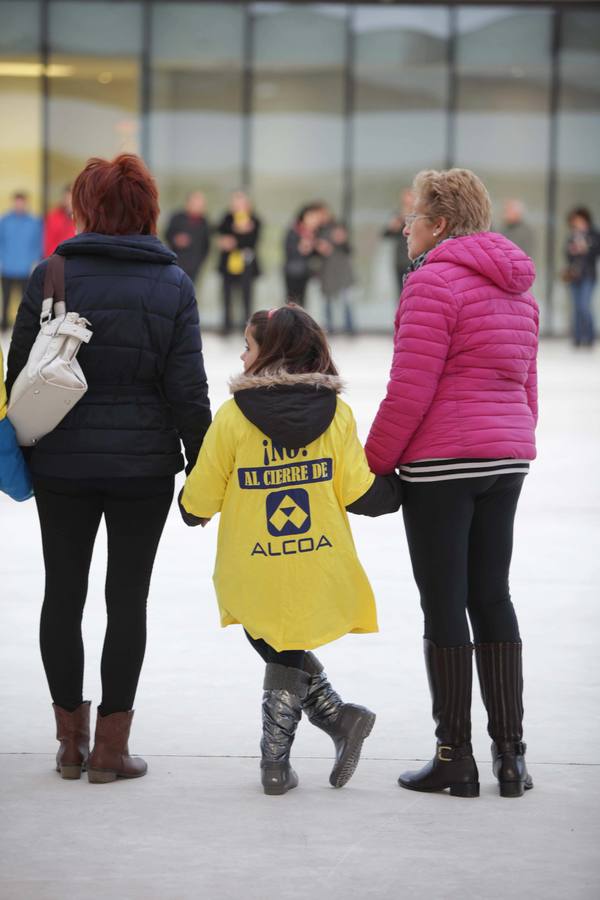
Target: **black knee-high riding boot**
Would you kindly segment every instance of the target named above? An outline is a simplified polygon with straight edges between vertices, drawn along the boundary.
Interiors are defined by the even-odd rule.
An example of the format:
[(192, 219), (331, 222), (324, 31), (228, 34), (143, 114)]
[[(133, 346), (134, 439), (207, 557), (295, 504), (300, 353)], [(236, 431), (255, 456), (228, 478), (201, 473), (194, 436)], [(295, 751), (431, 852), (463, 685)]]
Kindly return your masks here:
[(494, 642), (475, 645), (477, 666), (482, 698), (488, 714), (488, 732), (493, 741), (492, 748), (493, 771), (498, 780), (501, 797), (521, 797), (525, 790), (533, 788), (533, 781), (527, 770), (525, 759), (526, 746), (523, 742), (523, 707), (522, 642)]
[(472, 644), (455, 647), (439, 647), (426, 638), (424, 644), (425, 661), (432, 701), (432, 711), (436, 727), (437, 748), (435, 757), (419, 771), (403, 773), (399, 779), (400, 786), (413, 790), (430, 792), (448, 789), (453, 796), (472, 797), (479, 796), (479, 779), (477, 767), (472, 753), (471, 738)]
[(272, 663), (266, 665), (262, 706), (263, 734), (261, 742), (261, 777), (264, 793), (272, 795), (280, 795), (297, 786), (298, 777), (290, 765), (289, 758), (297, 726), (302, 716), (302, 705), (306, 696), (310, 676), (301, 670)]
[(348, 782), (354, 773), (359, 761), (363, 742), (371, 733), (376, 717), (374, 713), (362, 706), (343, 702), (328, 680), (320, 662), (312, 652), (305, 653), (304, 668), (310, 675), (310, 679), (307, 696), (303, 704), (303, 711), (308, 715), (310, 722), (330, 736), (334, 743), (336, 758), (329, 780), (333, 787), (340, 788)]

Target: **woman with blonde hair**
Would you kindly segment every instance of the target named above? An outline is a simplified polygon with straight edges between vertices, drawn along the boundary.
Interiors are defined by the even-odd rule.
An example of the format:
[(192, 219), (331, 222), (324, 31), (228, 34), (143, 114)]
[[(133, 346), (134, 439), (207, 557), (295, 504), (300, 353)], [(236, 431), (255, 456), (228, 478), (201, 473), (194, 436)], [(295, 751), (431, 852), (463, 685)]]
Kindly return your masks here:
[(399, 467), (404, 484), (403, 513), (411, 560), (424, 614), (424, 650), (437, 736), (436, 756), (421, 771), (401, 774), (399, 784), (407, 789), (424, 791), (449, 790), (455, 796), (478, 796), (479, 778), (471, 746), (472, 645), (467, 616), (471, 625), (483, 702), (487, 709), (494, 770), (502, 796), (520, 796), (533, 785), (525, 764), (522, 723), (522, 645), (508, 582), (513, 540), (513, 523), (523, 480), (536, 453), (537, 390), (536, 361), (538, 334), (538, 304), (529, 292), (535, 276), (533, 261), (504, 236), (490, 232), (491, 204), (487, 189), (473, 172), (463, 169), (419, 172), (414, 181), (415, 205), (405, 224), (410, 262), (395, 320), (394, 353), (388, 390), (373, 423), (365, 450), (372, 470), (383, 475)]

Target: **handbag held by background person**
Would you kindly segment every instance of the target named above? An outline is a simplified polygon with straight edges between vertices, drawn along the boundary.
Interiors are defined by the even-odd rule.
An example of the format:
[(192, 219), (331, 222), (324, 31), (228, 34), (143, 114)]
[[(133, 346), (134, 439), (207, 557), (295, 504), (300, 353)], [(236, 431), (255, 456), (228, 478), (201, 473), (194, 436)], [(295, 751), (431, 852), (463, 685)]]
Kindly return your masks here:
[(44, 283), (44, 295), (40, 320), (40, 330), (31, 351), (26, 365), (15, 381), (11, 391), (7, 415), (15, 429), (20, 446), (33, 446), (44, 436), (51, 432), (84, 395), (88, 387), (81, 367), (76, 358), (82, 343), (88, 343), (92, 336), (88, 320), (74, 312), (66, 313), (64, 265), (64, 257), (55, 254), (48, 259)]

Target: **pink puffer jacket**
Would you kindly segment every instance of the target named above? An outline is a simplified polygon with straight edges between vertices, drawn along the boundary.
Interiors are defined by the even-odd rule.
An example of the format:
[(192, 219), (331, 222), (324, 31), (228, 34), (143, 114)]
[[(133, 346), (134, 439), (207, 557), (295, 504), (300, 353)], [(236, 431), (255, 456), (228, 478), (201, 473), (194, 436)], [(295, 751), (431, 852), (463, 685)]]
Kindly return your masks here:
[(431, 251), (424, 265), (409, 276), (403, 290), (395, 322), (394, 350), (389, 386), (372, 426), (365, 449), (372, 470), (380, 475), (391, 472), (398, 464), (427, 459), (449, 458), (488, 459), (502, 458), (535, 459), (535, 427), (537, 419), (537, 377), (538, 309), (535, 299), (528, 292), (536, 275), (533, 262), (512, 242), (500, 234), (489, 232), (449, 239)]

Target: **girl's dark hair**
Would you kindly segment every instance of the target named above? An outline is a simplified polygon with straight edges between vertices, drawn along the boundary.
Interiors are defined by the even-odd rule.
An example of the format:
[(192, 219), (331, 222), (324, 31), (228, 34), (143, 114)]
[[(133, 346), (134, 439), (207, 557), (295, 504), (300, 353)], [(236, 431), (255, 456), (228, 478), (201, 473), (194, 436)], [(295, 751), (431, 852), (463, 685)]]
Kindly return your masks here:
[(578, 217), (582, 218), (586, 221), (589, 228), (593, 227), (592, 226), (592, 216), (590, 211), (587, 207), (582, 206), (573, 208), (568, 214), (567, 219), (568, 224), (571, 224), (573, 218)]
[(323, 330), (303, 308), (293, 303), (289, 303), (284, 306), (270, 311), (263, 310), (255, 312), (250, 319), (248, 324), (259, 347), (258, 357), (248, 371), (250, 375), (262, 372), (283, 370), (289, 373), (318, 373), (334, 375), (338, 374)]

